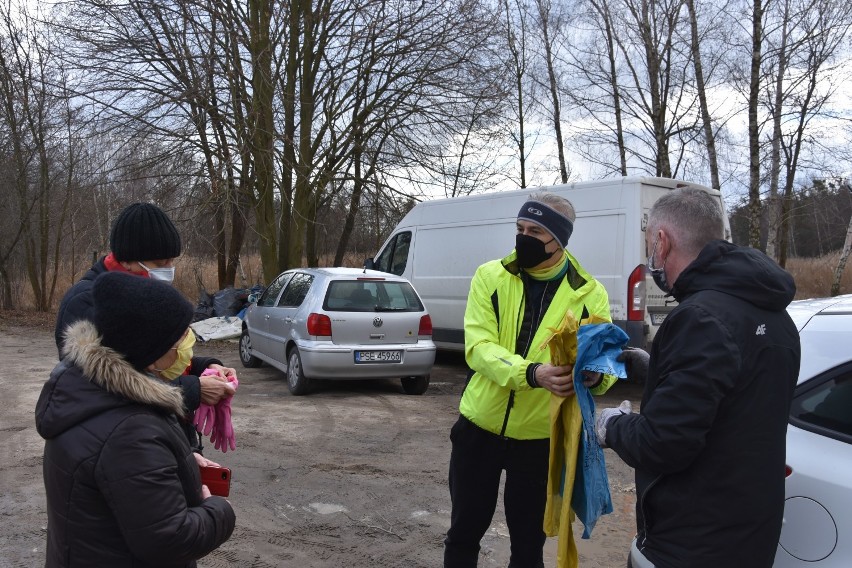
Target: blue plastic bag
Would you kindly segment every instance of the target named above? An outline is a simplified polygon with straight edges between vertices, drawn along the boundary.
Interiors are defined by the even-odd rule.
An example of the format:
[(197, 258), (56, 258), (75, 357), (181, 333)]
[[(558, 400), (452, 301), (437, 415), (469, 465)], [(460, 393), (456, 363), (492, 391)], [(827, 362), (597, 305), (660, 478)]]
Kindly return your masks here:
[(588, 539), (599, 517), (612, 512), (612, 502), (609, 488), (603, 449), (598, 444), (595, 432), (595, 405), (591, 392), (583, 384), (582, 370), (588, 370), (616, 376), (622, 379), (627, 378), (624, 363), (615, 360), (629, 339), (625, 332), (611, 323), (581, 325), (577, 333), (578, 348), (574, 371), (574, 380), (575, 390), (583, 421), (571, 505), (573, 510), (584, 526), (582, 538)]

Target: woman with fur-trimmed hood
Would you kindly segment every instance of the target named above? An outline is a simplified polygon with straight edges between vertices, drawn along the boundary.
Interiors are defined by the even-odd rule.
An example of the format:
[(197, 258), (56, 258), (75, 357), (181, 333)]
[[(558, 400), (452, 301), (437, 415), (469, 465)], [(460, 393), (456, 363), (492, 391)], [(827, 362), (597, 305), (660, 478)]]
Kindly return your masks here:
[(66, 334), (66, 357), (54, 369), (36, 405), (36, 426), (45, 441), (43, 472), (47, 498), (48, 525), (46, 567), (103, 566), (191, 567), (229, 538), (235, 526), (235, 514), (228, 500), (214, 496), (200, 482), (199, 468), (177, 419), (185, 414), (180, 390), (170, 385), (160, 374), (183, 364), (192, 356), (189, 325), (194, 307), (172, 287), (159, 281), (112, 271), (99, 276), (93, 284), (94, 321), (81, 320), (69, 327)]

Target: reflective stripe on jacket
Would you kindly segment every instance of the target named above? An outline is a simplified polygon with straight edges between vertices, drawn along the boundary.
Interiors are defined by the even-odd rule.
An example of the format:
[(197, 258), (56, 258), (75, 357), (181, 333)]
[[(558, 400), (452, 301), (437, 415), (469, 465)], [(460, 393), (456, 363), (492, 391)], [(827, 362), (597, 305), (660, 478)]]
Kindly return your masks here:
[[(549, 409), (550, 393), (547, 389), (530, 387), (526, 379), (527, 366), (534, 363), (550, 363), (549, 349), (543, 344), (550, 332), (547, 327), (557, 328), (567, 309), (579, 320), (593, 314), (611, 322), (608, 298), (605, 288), (582, 268), (573, 256), (568, 255), (570, 267), (561, 280), (549, 282), (542, 297), (547, 308), (537, 325), (530, 321), (533, 312), (525, 300), (528, 293), (512, 253), (503, 259), (487, 262), (478, 268), (472, 280), (464, 318), (466, 362), (475, 371), (465, 389), (460, 404), (460, 413), (480, 427), (493, 433), (515, 439), (544, 439), (550, 436)], [(592, 390), (593, 394), (603, 393), (616, 381), (616, 377), (606, 376), (601, 384)]]

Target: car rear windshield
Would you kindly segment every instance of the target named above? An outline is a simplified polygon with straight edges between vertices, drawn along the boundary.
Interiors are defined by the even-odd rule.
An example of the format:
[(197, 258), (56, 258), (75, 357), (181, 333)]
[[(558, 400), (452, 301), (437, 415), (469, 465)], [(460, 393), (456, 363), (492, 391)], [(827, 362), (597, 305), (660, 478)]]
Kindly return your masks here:
[(330, 282), (323, 306), (326, 311), (357, 311), (362, 312), (385, 311), (402, 311), (409, 312), (424, 311), (424, 307), (409, 282), (373, 280), (338, 280)]

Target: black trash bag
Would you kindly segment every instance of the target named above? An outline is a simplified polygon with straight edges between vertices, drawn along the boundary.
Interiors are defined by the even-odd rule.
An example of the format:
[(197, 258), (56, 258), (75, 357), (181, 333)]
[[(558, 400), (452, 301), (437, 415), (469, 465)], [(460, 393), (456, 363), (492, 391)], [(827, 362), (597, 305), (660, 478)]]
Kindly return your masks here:
[(192, 322), (195, 322), (210, 318), (214, 316), (213, 295), (202, 289), (199, 293), (199, 299), (195, 309)]
[(245, 307), (249, 293), (247, 289), (228, 287), (213, 294), (213, 315), (217, 317), (230, 316), (235, 316)]

